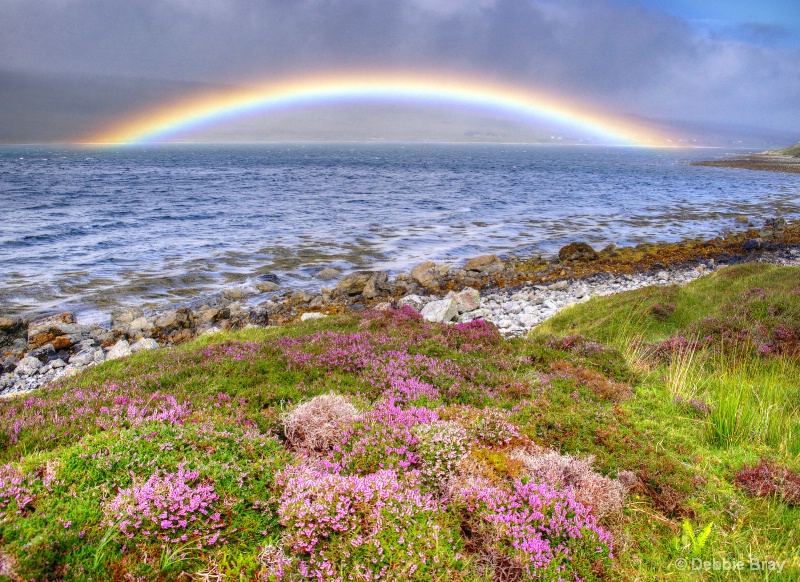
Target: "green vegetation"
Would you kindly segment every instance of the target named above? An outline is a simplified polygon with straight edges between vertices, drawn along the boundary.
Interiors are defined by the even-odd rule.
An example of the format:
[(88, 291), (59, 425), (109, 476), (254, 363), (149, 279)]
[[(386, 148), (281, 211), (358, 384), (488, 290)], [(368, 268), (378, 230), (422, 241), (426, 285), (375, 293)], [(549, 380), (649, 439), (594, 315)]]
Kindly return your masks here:
[(786, 155), (797, 157), (800, 157), (800, 144), (798, 144), (779, 151)]
[(560, 313), (527, 338), (504, 341), (491, 325), (480, 322), (448, 326), (428, 323), (408, 309), (318, 320), (290, 326), (207, 336), (187, 345), (110, 362), (51, 387), (0, 403), (0, 580), (434, 580), (713, 580), (744, 579), (797, 580), (800, 566), (800, 270), (754, 264), (727, 268), (684, 287), (651, 288), (590, 301)]

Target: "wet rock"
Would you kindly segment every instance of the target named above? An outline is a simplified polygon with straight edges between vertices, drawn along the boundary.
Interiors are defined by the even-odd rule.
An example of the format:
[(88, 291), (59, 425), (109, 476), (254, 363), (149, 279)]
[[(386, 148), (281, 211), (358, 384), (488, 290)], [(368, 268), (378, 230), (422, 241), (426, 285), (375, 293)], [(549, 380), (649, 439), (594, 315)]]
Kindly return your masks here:
[(764, 240), (760, 238), (753, 238), (746, 241), (743, 245), (743, 249), (748, 251), (759, 250), (764, 247)]
[(420, 312), (425, 320), (433, 322), (449, 322), (455, 319), (458, 314), (458, 310), (456, 302), (451, 298), (444, 299), (430, 302), (425, 305)]
[(15, 340), (21, 338), (27, 338), (27, 323), (20, 318), (0, 316), (0, 353), (13, 346)]
[(765, 227), (770, 228), (776, 231), (785, 229), (787, 225), (786, 219), (782, 217), (774, 217), (776, 218), (767, 219), (765, 222)]
[(165, 312), (157, 317), (154, 323), (155, 331), (160, 333), (163, 336), (167, 336), (177, 330), (187, 329), (192, 327), (196, 318), (193, 312), (188, 307), (176, 310), (172, 310)]
[(431, 261), (426, 261), (415, 266), (411, 271), (410, 275), (413, 280), (423, 287), (435, 287), (440, 276), (440, 273), (435, 263)]
[(73, 314), (66, 312), (37, 320), (30, 323), (28, 327), (28, 349), (34, 349), (51, 342), (56, 350), (67, 349), (90, 336), (91, 330), (89, 326), (82, 325), (75, 323)]
[(255, 326), (259, 326), (263, 327), (269, 325), (269, 311), (268, 307), (259, 306), (249, 310), (248, 315), (248, 323)]
[(387, 287), (388, 279), (388, 274), (383, 271), (356, 271), (345, 276), (339, 280), (336, 286), (337, 290), (345, 294), (352, 296), (362, 294), (370, 281), (372, 281), (372, 285), (368, 290), (369, 293), (376, 292)]
[(89, 329), (89, 337), (95, 344), (102, 345), (110, 345), (114, 343), (120, 335), (124, 335), (122, 331), (118, 329), (116, 330), (110, 330), (98, 325), (92, 325)]
[(452, 292), (448, 293), (448, 297), (450, 297), (455, 301), (459, 313), (472, 312), (480, 307), (480, 292), (474, 289), (468, 287), (457, 293)]
[(318, 312), (308, 312), (301, 315), (300, 320), (305, 321), (319, 319), (328, 317), (326, 314)]
[(221, 290), (221, 296), (232, 301), (238, 301), (244, 298), (244, 290), (240, 287), (232, 287)]
[(41, 362), (45, 364), (53, 360), (57, 359), (57, 354), (53, 344), (45, 344), (45, 345), (30, 351), (28, 356), (36, 358)]
[(114, 360), (122, 358), (128, 356), (132, 353), (130, 344), (125, 340), (120, 340), (108, 350), (105, 360)]
[(126, 332), (130, 324), (135, 320), (143, 316), (144, 314), (142, 310), (138, 308), (129, 308), (114, 312), (111, 317), (111, 325), (112, 329), (117, 329), (121, 331)]
[(465, 271), (478, 273), (481, 275), (489, 275), (498, 273), (502, 271), (504, 267), (504, 265), (501, 259), (495, 255), (484, 255), (467, 260), (464, 268)]
[(558, 257), (560, 261), (593, 261), (598, 259), (599, 257), (598, 253), (589, 245), (583, 242), (574, 242), (559, 249)]
[(339, 276), (341, 272), (336, 269), (328, 267), (325, 267), (316, 274), (316, 278), (320, 280), (329, 280)]
[(27, 356), (19, 361), (15, 368), (15, 372), (17, 375), (25, 377), (34, 375), (39, 373), (39, 371), (43, 366), (42, 362), (38, 359), (32, 356)]
[(261, 282), (258, 282), (254, 285), (257, 290), (261, 292), (271, 292), (277, 290), (279, 287), (278, 283), (271, 281), (265, 281)]
[(150, 338), (142, 338), (131, 345), (130, 349), (131, 353), (136, 353), (140, 351), (158, 349), (159, 347), (158, 343), (154, 339)]

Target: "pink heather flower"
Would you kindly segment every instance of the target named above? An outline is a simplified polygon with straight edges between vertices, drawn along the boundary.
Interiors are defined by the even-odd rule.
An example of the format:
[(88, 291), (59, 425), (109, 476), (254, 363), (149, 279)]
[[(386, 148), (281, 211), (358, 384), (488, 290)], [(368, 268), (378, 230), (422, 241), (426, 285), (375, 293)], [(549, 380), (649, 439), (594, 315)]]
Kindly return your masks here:
[[(122, 490), (105, 507), (106, 523), (117, 528), (128, 538), (134, 538), (141, 527), (141, 534), (146, 537), (153, 535), (166, 542), (180, 540), (182, 535), (187, 535), (187, 524), (193, 523), (192, 536), (197, 539), (207, 536), (206, 545), (212, 545), (219, 539), (219, 533), (212, 531), (222, 526), (220, 513), (213, 508), (219, 498), (215, 492), (213, 484), (207, 481), (198, 483), (199, 472), (185, 470), (185, 464), (180, 464), (177, 472), (160, 474), (158, 470), (144, 482)], [(136, 532), (128, 529), (132, 523)]]

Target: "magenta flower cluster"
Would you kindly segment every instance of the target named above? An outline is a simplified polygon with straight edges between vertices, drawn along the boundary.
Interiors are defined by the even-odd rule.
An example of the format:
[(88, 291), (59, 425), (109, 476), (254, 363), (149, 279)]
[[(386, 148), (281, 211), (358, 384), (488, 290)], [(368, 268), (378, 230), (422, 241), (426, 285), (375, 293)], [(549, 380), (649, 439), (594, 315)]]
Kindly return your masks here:
[(279, 479), (284, 488), (278, 512), (282, 524), (287, 531), (283, 544), (295, 558), (282, 561), (272, 573), (277, 580), (295, 579), (290, 572), (299, 574), (303, 579), (331, 582), (387, 580), (431, 580), (433, 572), (444, 567), (437, 554), (441, 541), (440, 526), (434, 521), (441, 510), (431, 496), (420, 493), (413, 483), (403, 482), (394, 471), (383, 470), (367, 475), (337, 475), (300, 467), (286, 470)]
[(335, 473), (352, 474), (365, 474), (381, 470), (393, 469), (407, 472), (419, 466), (421, 459), (416, 450), (419, 440), (412, 430), (416, 425), (429, 424), (438, 420), (437, 412), (421, 407), (402, 408), (392, 399), (386, 399), (378, 403), (348, 430), (344, 434), (338, 443), (334, 444), (329, 460), (322, 460), (322, 466)]
[(510, 490), (484, 483), (463, 488), (456, 494), (473, 516), (473, 526), (484, 542), (484, 551), (502, 553), (515, 562), (529, 578), (564, 579), (578, 577), (573, 568), (576, 559), (586, 558), (589, 562), (612, 559), (613, 537), (598, 524), (590, 509), (577, 501), (569, 489), (557, 489), (548, 484), (516, 480)]
[(185, 465), (180, 465), (177, 472), (160, 474), (158, 470), (144, 482), (127, 489), (119, 490), (117, 496), (105, 505), (106, 524), (117, 529), (126, 537), (133, 538), (137, 536), (152, 537), (164, 542), (177, 543), (196, 543), (197, 547), (210, 546), (220, 541), (218, 530), (224, 526), (220, 512), (214, 508), (219, 499), (211, 482), (197, 482), (200, 473), (186, 470)]
[(34, 500), (27, 486), (27, 480), (19, 471), (9, 464), (0, 465), (0, 518), (4, 517), (7, 510), (11, 509), (17, 514), (22, 513), (25, 508)]

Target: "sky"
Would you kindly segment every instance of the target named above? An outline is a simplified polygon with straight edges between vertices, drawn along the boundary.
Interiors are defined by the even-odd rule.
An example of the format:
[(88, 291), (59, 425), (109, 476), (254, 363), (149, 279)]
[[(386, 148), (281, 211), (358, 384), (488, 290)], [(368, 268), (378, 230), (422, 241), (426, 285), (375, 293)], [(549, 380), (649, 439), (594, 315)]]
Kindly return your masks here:
[(63, 139), (83, 126), (99, 126), (136, 111), (208, 87), (260, 84), (282, 77), (350, 70), (407, 71), (461, 75), (512, 84), (566, 96), (615, 112), (698, 127), (736, 127), (779, 131), (800, 138), (800, 0), (248, 0), (0, 0), (0, 142)]

